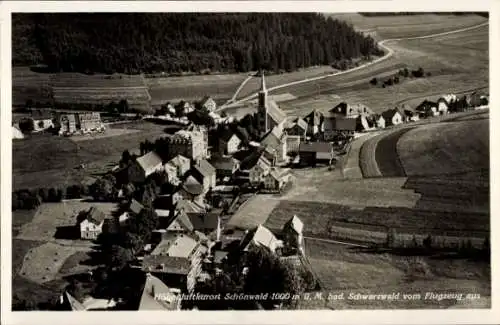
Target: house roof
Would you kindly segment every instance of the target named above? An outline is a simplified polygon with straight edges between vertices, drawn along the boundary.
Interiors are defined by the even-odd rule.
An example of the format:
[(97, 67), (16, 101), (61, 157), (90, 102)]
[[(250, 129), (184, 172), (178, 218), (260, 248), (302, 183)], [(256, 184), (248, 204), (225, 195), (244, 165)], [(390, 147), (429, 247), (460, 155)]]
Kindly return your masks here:
[(76, 115), (74, 114), (61, 114), (60, 116), (60, 120), (61, 122), (63, 118), (67, 118), (70, 123), (76, 122)]
[(32, 119), (35, 120), (46, 120), (54, 118), (52, 113), (45, 110), (34, 110), (36, 111), (32, 111), (31, 116)]
[(235, 158), (231, 157), (222, 157), (216, 156), (218, 157), (213, 157), (210, 161), (211, 165), (217, 170), (227, 170), (231, 171), (238, 165), (238, 161)]
[(106, 218), (106, 215), (102, 211), (97, 208), (93, 206), (93, 207), (90, 208), (87, 214), (86, 220), (93, 223), (97, 225), (101, 224)]
[(437, 107), (437, 103), (432, 101), (430, 101), (426, 99), (418, 105), (415, 109), (418, 111), (422, 111), (428, 109), (430, 107)]
[(162, 163), (162, 161), (160, 157), (153, 151), (150, 152), (136, 159), (137, 162), (141, 168), (145, 171), (149, 171), (157, 166)]
[(271, 166), (271, 162), (264, 156), (264, 152), (263, 150), (259, 150), (252, 153), (246, 158), (241, 162), (240, 167), (241, 170), (249, 170), (251, 169), (258, 164), (264, 165)]
[(190, 218), (195, 230), (204, 230), (206, 229), (213, 230), (217, 228), (219, 215), (218, 213), (209, 212), (209, 213), (197, 215), (191, 215)]
[(285, 227), (290, 227), (298, 233), (302, 233), (304, 225), (302, 221), (295, 215), (285, 224)]
[(144, 209), (144, 206), (136, 200), (132, 198), (129, 208), (130, 211), (137, 215)]
[(403, 117), (404, 115), (397, 109), (388, 109), (382, 113), (382, 117), (383, 116), (385, 120), (392, 120), (392, 119), (397, 113), (401, 115)]
[(265, 147), (270, 146), (268, 147), (274, 148), (278, 147), (281, 143), (281, 139), (283, 135), (283, 134), (278, 127), (275, 127), (265, 135), (264, 136), (261, 141), (261, 146)]
[(83, 304), (66, 291), (64, 291), (61, 297), (61, 303), (66, 305), (67, 306), (73, 311), (85, 311), (86, 309)]
[(251, 243), (271, 249), (278, 242), (277, 238), (273, 235), (271, 231), (265, 227), (260, 224), (257, 228), (250, 232), (244, 237), (242, 242), (243, 246), (243, 250), (248, 250)]
[(312, 126), (319, 126), (321, 123), (323, 119), (323, 114), (320, 112), (316, 110), (312, 110), (309, 114), (305, 116), (303, 120), (307, 122), (306, 123)]
[(198, 213), (205, 213), (206, 209), (197, 203), (193, 201), (187, 200), (179, 200), (181, 201), (177, 202), (175, 210), (179, 211), (183, 211), (187, 214)]
[(216, 173), (216, 171), (214, 167), (205, 159), (201, 159), (195, 166), (194, 164), (194, 169), (198, 172), (204, 177), (210, 177)]
[(333, 126), (335, 130), (342, 131), (355, 131), (356, 129), (356, 119), (354, 118), (333, 117), (332, 117), (330, 117)]
[(370, 108), (363, 104), (358, 103), (354, 104), (346, 103), (347, 102), (342, 102), (337, 105), (331, 109), (329, 111), (330, 115), (333, 116), (345, 116), (363, 114), (371, 115), (373, 112)]
[(274, 100), (270, 100), (268, 99), (266, 105), (267, 103), (267, 113), (276, 124), (281, 124), (279, 123), (283, 122), (286, 117), (286, 113), (280, 109), (278, 105)]
[(190, 164), (190, 160), (187, 158), (181, 155), (177, 155), (168, 162), (168, 164), (169, 164), (177, 168), (178, 168), (187, 164), (189, 165)]
[(166, 232), (162, 240), (151, 253), (151, 255), (162, 255), (189, 259), (198, 246), (198, 242), (192, 237), (186, 234), (180, 233), (172, 233)]
[[(170, 288), (165, 285), (161, 280), (151, 274), (147, 273), (143, 290), (141, 296), (139, 304), (138, 310), (176, 310), (179, 302), (179, 296), (172, 292)], [(158, 299), (158, 295), (162, 297), (162, 299)]]
[(184, 182), (181, 187), (187, 192), (193, 195), (199, 195), (203, 193), (203, 187), (193, 176), (189, 176)]
[(301, 142), (299, 145), (299, 152), (321, 152), (330, 153), (333, 149), (332, 144), (328, 142)]
[(179, 274), (185, 275), (189, 273), (191, 266), (191, 262), (189, 259), (180, 257), (175, 257), (164, 255), (148, 255), (144, 257), (142, 263), (142, 269), (146, 272), (157, 272)]

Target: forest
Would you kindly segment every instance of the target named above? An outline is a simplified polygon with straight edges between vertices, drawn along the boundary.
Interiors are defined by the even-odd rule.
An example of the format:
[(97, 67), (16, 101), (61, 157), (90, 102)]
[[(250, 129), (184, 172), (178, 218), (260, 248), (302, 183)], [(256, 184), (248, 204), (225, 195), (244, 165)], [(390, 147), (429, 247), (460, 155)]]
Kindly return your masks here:
[(316, 13), (70, 13), (14, 13), (12, 17), (12, 61), (14, 66), (43, 66), (51, 72), (114, 73), (135, 74), (139, 73), (220, 72), (244, 72), (262, 69), (277, 71), (292, 71), (303, 67), (334, 64), (338, 61), (383, 54), (373, 39), (356, 31), (347, 23)]
[(488, 18), (490, 13), (486, 12), (365, 12), (360, 14), (367, 17), (388, 16), (398, 16), (421, 15), (425, 14), (446, 15), (458, 15), (456, 16), (464, 15), (468, 15), (475, 14), (484, 17)]

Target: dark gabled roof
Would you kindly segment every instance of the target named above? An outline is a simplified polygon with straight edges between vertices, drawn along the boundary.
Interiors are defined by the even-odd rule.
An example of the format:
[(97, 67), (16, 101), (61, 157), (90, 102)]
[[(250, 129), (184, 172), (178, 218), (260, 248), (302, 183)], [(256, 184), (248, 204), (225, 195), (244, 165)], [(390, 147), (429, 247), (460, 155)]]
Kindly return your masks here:
[(385, 120), (392, 120), (392, 119), (396, 113), (399, 113), (403, 118), (404, 116), (404, 114), (400, 114), (402, 113), (397, 109), (389, 109), (385, 111), (382, 114)]
[(203, 187), (193, 176), (189, 176), (182, 185), (182, 188), (187, 192), (193, 195), (199, 195), (203, 193)]
[(266, 147), (276, 148), (277, 147), (281, 144), (281, 139), (283, 135), (283, 134), (278, 127), (274, 127), (271, 131), (264, 135), (261, 141), (261, 146)]
[(335, 130), (344, 131), (355, 131), (356, 129), (356, 119), (354, 118), (331, 117), (330, 117), (332, 121), (333, 126)]
[(429, 107), (437, 107), (437, 103), (432, 101), (430, 101), (426, 99), (422, 102), (415, 108), (417, 111), (421, 111), (427, 109)]
[(312, 142), (308, 143), (302, 142), (299, 146), (299, 152), (321, 152), (330, 153), (333, 149), (332, 144), (328, 142)]
[(195, 230), (206, 230), (204, 229), (214, 230), (217, 228), (219, 213), (210, 212), (209, 213), (197, 215), (190, 215), (189, 217), (193, 226)]
[(87, 214), (87, 218), (86, 218), (88, 221), (93, 223), (97, 225), (102, 223), (106, 217), (104, 213), (105, 212), (103, 212), (95, 207), (91, 207), (88, 212)]
[(345, 102), (342, 102), (340, 103), (331, 109), (330, 108), (329, 113), (334, 114), (339, 114), (344, 116), (347, 115), (347, 110), (349, 105)]
[(130, 211), (137, 215), (144, 209), (144, 206), (140, 203), (134, 199), (132, 199), (130, 204), (129, 209)]
[(211, 165), (217, 170), (233, 170), (237, 165), (238, 161), (235, 158), (231, 157), (213, 157), (210, 161)]
[(266, 164), (270, 166), (271, 164), (264, 154), (266, 152), (265, 151), (261, 149), (259, 150), (254, 152), (241, 162), (240, 167), (241, 170), (249, 170), (252, 168), (261, 160)]
[(312, 126), (319, 126), (321, 123), (324, 117), (322, 113), (316, 110), (312, 110), (309, 114), (305, 116), (303, 120), (307, 123)]
[(215, 174), (216, 172), (215, 168), (205, 159), (203, 159), (193, 166), (194, 169), (198, 172), (204, 177), (209, 177)]
[(233, 136), (235, 136), (239, 138), (237, 134), (231, 130), (230, 129), (226, 129), (222, 131), (220, 135), (219, 133), (219, 139), (224, 141), (226, 142), (230, 140)]
[(177, 215), (174, 220), (175, 221), (181, 226), (185, 228), (185, 229), (189, 231), (193, 231), (194, 229), (194, 227), (190, 219), (184, 210), (181, 210)]

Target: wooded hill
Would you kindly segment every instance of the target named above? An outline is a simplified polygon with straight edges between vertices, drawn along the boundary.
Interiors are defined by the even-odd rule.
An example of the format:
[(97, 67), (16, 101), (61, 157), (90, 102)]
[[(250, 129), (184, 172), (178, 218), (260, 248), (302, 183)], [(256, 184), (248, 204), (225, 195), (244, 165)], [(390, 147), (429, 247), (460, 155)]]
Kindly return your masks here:
[(365, 12), (360, 13), (360, 14), (367, 17), (386, 16), (398, 16), (421, 15), (427, 14), (442, 15), (454, 15), (458, 16), (463, 15), (471, 15), (473, 14), (488, 18), (489, 16), (489, 12)]
[(141, 73), (170, 72), (231, 71), (243, 72), (262, 69), (291, 71), (301, 67), (331, 64), (341, 60), (383, 54), (372, 38), (363, 35), (344, 22), (313, 13), (111, 13), (33, 13), (15, 13), (12, 18), (12, 58), (14, 67), (39, 64), (47, 65), (51, 72), (68, 71), (90, 73), (96, 72), (111, 73)]

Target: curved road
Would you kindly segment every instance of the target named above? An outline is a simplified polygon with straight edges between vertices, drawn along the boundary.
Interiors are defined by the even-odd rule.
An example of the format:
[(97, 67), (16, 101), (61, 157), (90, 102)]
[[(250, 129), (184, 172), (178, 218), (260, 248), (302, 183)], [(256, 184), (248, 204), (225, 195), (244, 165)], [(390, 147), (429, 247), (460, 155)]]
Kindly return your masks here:
[[(362, 65), (355, 68), (344, 71), (342, 71), (327, 75), (305, 79), (284, 84), (269, 88), (268, 89), (269, 92), (279, 89), (299, 84), (305, 83), (322, 79), (334, 76), (345, 74), (354, 71), (362, 69), (388, 59), (394, 54), (394, 50), (386, 45), (385, 43), (393, 41), (411, 40), (431, 38), (453, 34), (471, 30), (479, 28), (488, 25), (489, 21), (480, 24), (451, 31), (415, 37), (403, 38), (386, 39), (379, 42), (378, 45), (384, 49), (385, 49), (386, 53), (385, 55), (375, 60)], [(234, 101), (229, 105), (219, 107), (222, 109), (237, 106), (256, 97), (257, 93), (253, 94), (239, 100)], [(235, 98), (241, 87), (237, 89), (237, 93), (232, 97)], [(246, 83), (247, 79), (243, 82)]]

